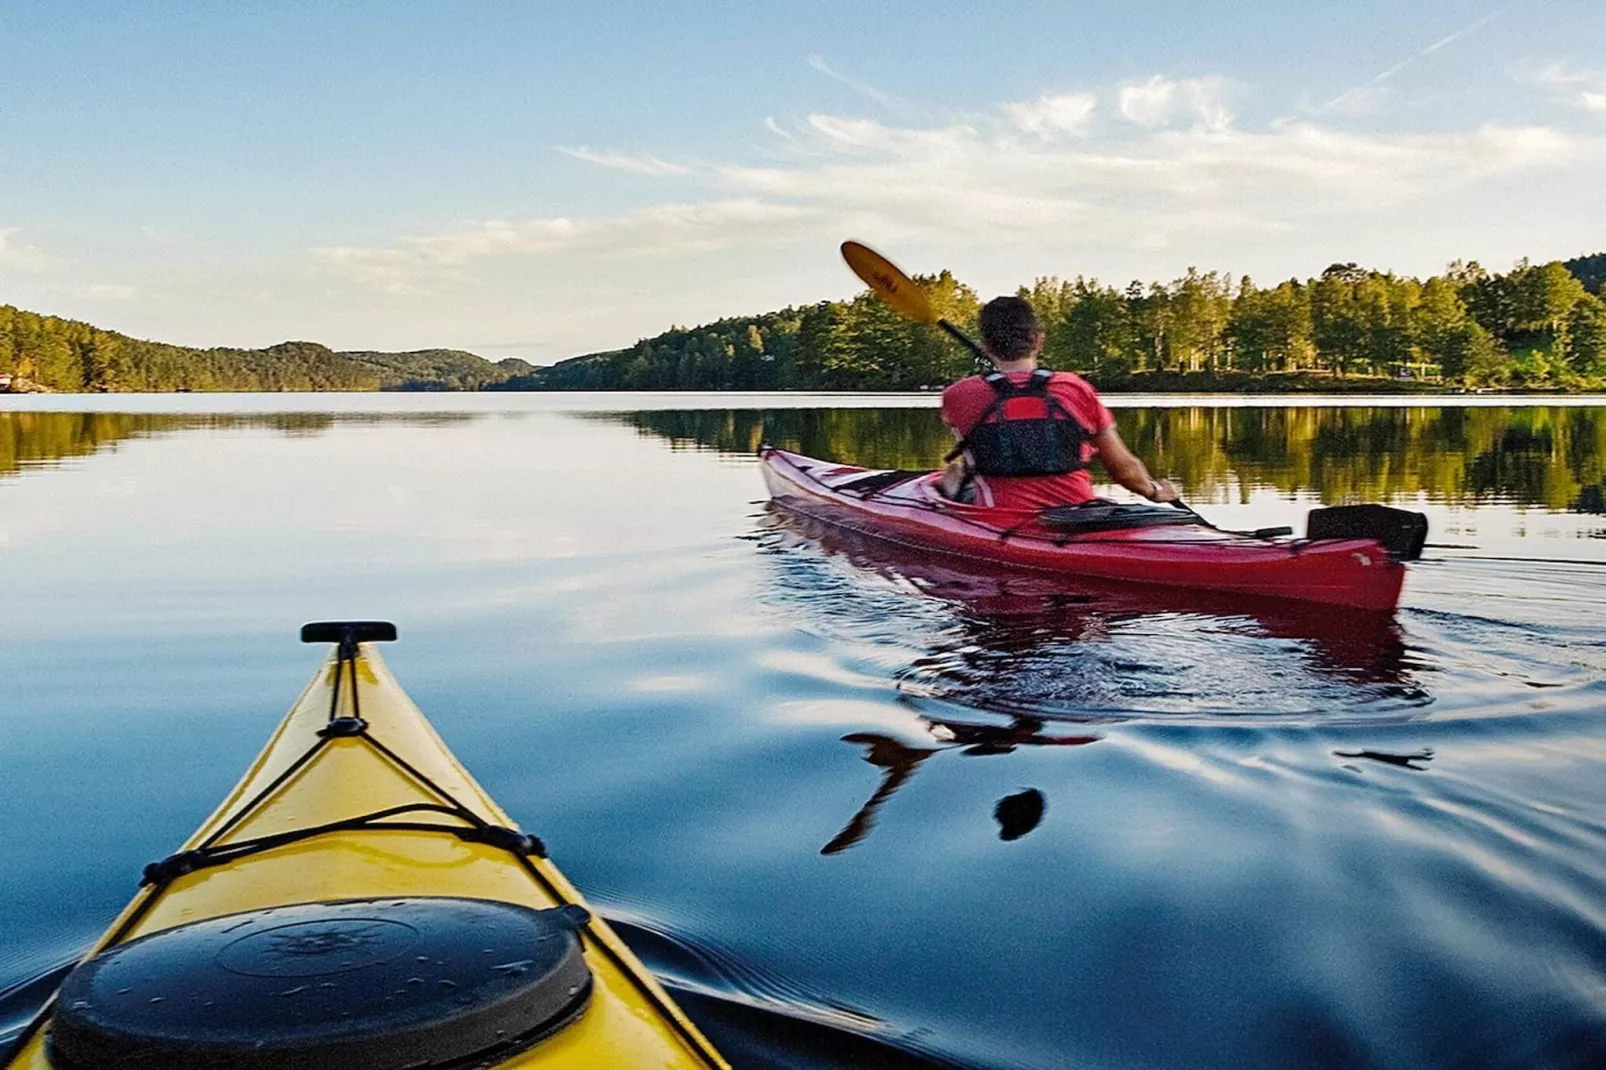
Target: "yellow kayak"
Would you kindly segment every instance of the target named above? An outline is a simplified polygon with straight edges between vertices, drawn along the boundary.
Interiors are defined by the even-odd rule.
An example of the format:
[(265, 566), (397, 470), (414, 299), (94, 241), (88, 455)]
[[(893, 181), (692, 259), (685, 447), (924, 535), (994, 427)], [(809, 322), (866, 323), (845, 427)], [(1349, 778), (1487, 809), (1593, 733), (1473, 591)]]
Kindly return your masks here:
[(382, 622), (333, 622), (305, 626), (302, 640), (338, 644), (241, 781), (178, 853), (147, 868), (142, 889), (30, 1027), (7, 1066), (32, 1070), (110, 1070), (116, 1068), (299, 1070), (335, 1066), (404, 1070), (492, 1068), (725, 1068), (728, 1064), (546, 856), (539, 840), (521, 833), (456, 760), (391, 675), (371, 643), (395, 638), (395, 626)]

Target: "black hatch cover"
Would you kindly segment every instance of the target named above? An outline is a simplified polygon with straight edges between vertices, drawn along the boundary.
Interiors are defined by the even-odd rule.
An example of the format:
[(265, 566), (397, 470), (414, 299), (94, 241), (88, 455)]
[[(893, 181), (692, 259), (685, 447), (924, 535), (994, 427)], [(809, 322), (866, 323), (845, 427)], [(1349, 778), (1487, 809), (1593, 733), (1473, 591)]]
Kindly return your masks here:
[(559, 1029), (579, 1014), (591, 993), (591, 977), (576, 933), (590, 917), (580, 906), (538, 910), (510, 903), (451, 897), (413, 897), (302, 904), (224, 916), (169, 929), (112, 948), (76, 967), (60, 990), (52, 1028), (52, 1058), (59, 1066), (88, 1070), (157, 1066), (173, 1070), (309, 1070), (337, 1066), (390, 1070), (476, 1066), (515, 1052)]

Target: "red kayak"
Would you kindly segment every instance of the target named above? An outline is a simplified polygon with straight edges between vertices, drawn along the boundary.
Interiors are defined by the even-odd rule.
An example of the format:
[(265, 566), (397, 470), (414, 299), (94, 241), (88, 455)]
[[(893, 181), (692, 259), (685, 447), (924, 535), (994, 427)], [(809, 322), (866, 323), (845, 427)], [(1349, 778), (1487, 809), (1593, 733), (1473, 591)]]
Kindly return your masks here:
[(943, 497), (936, 486), (940, 473), (880, 471), (826, 462), (764, 445), (758, 450), (763, 473), (774, 502), (796, 514), (898, 545), (997, 564), (1074, 576), (1332, 604), (1388, 613), (1397, 607), (1405, 574), (1403, 562), (1419, 556), (1427, 525), (1422, 515), (1373, 505), (1313, 510), (1306, 538), (1292, 538), (1288, 529), (1247, 533), (1220, 530), (1190, 511), (1101, 501), (1036, 511), (963, 504)]

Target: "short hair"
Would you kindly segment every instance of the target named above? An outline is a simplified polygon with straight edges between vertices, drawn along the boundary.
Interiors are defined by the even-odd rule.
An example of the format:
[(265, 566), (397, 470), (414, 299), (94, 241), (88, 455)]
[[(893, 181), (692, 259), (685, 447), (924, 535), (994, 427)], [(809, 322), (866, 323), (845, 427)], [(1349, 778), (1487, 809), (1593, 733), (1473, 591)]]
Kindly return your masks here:
[(1007, 361), (1019, 360), (1029, 355), (1040, 329), (1038, 320), (1030, 304), (1019, 296), (1001, 296), (990, 301), (981, 309), (979, 323), (983, 340), (989, 350), (998, 358)]

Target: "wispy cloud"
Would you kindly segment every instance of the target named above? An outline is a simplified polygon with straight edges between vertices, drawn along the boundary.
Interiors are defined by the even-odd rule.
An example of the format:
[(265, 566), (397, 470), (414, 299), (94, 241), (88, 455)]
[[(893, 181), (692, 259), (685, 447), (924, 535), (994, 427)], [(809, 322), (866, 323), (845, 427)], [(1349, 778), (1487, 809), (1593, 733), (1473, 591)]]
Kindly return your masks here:
[(767, 116), (764, 122), (766, 129), (786, 141), (795, 143), (796, 139), (780, 125), (773, 116)]
[(576, 158), (605, 167), (636, 174), (659, 177), (688, 174), (691, 168), (663, 160), (651, 155), (629, 155), (603, 150), (598, 150), (585, 146), (573, 147), (560, 147), (559, 151)]
[(1376, 75), (1368, 81), (1352, 87), (1328, 101), (1320, 110), (1348, 114), (1362, 114), (1375, 110), (1386, 95), (1385, 84), (1413, 64), (1443, 49), (1488, 24), (1498, 16), (1501, 9), (1497, 9), (1441, 38), (1415, 53), (1403, 59)]
[(871, 84), (847, 75), (832, 68), (820, 54), (809, 56), (808, 63), (811, 68), (865, 96), (888, 109), (896, 111), (906, 111), (909, 105)]
[(1088, 133), (1097, 104), (1097, 94), (1084, 92), (1041, 96), (1037, 100), (1005, 103), (1001, 107), (1008, 118), (1021, 130), (1045, 138), (1060, 134), (1082, 136)]
[(1597, 114), (1606, 115), (1606, 70), (1574, 70), (1559, 62), (1550, 64), (1531, 75), (1534, 82), (1578, 107)]
[(314, 258), (328, 273), (385, 293), (412, 296), (441, 296), (474, 281), (467, 269), (476, 262), (496, 258), (661, 256), (709, 251), (763, 238), (793, 239), (815, 232), (818, 210), (805, 206), (767, 203), (751, 197), (684, 204), (664, 204), (610, 218), (536, 218), (512, 221), (494, 220), (431, 235), (406, 238), (388, 247), (333, 246), (313, 249)]
[(120, 302), (133, 300), (141, 294), (138, 287), (126, 284), (112, 284), (102, 283), (58, 288), (54, 291), (77, 299), (101, 302)]

